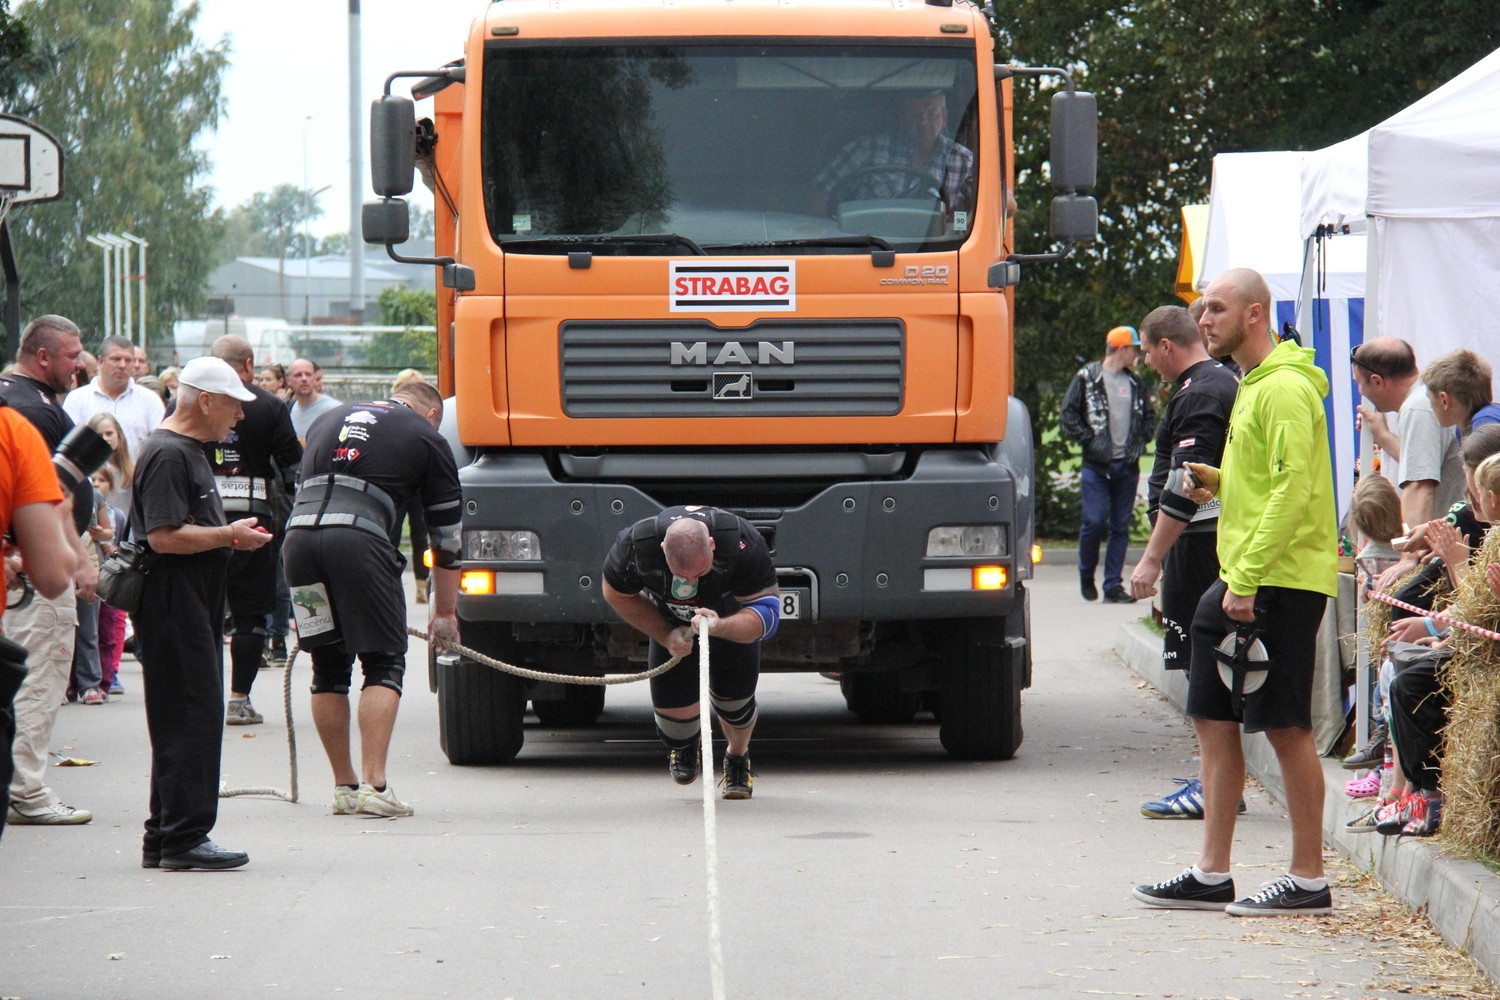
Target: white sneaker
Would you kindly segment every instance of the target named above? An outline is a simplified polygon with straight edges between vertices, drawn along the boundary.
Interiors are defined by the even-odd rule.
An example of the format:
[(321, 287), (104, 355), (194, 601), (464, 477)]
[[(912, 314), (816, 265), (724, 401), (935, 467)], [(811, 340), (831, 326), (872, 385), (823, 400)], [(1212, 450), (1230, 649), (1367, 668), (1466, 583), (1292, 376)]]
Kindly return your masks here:
[(358, 800), (360, 789), (342, 785), (336, 785), (333, 802), (333, 815), (352, 815), (358, 812)]
[(371, 815), (390, 818), (414, 816), (414, 809), (394, 796), (393, 789), (388, 785), (384, 791), (377, 791), (368, 783), (361, 783), (358, 790), (356, 811), (361, 814)]
[(236, 726), (262, 724), (264, 720), (263, 716), (253, 708), (248, 698), (244, 699), (230, 699), (227, 703), (225, 725)]
[(62, 803), (58, 803), (31, 811), (24, 811), (13, 802), (8, 809), (7, 822), (12, 825), (76, 825), (90, 823), (93, 814), (87, 810), (75, 808)]

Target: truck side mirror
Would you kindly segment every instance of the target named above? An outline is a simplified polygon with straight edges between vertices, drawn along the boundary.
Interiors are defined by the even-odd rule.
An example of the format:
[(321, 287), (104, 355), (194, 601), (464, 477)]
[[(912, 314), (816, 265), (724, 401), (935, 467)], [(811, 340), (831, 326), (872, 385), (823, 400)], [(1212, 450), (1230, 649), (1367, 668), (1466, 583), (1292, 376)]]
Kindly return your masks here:
[(387, 94), (372, 102), (370, 114), (370, 146), (372, 186), (375, 193), (383, 198), (400, 197), (413, 190), (415, 163), (416, 125), (414, 104), (411, 99)]
[(365, 242), (380, 245), (403, 244), (410, 238), (409, 207), (405, 199), (388, 197), (378, 202), (366, 202), (362, 205), (361, 218), (361, 228)]
[(1080, 243), (1095, 240), (1098, 234), (1098, 207), (1095, 198), (1086, 195), (1064, 194), (1055, 197), (1051, 202), (1049, 232), (1054, 241), (1066, 243)]
[(1067, 90), (1054, 94), (1051, 104), (1050, 171), (1054, 191), (1064, 194), (1088, 193), (1095, 185), (1097, 173), (1097, 115), (1095, 95), (1087, 92)]

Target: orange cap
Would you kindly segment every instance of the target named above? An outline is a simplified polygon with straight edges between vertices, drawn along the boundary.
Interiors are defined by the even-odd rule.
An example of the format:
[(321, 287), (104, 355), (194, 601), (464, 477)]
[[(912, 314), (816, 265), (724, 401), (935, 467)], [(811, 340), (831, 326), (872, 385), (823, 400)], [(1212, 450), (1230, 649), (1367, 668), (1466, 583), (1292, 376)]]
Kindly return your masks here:
[(1140, 346), (1139, 336), (1134, 326), (1122, 325), (1111, 329), (1107, 335), (1107, 343), (1109, 347)]

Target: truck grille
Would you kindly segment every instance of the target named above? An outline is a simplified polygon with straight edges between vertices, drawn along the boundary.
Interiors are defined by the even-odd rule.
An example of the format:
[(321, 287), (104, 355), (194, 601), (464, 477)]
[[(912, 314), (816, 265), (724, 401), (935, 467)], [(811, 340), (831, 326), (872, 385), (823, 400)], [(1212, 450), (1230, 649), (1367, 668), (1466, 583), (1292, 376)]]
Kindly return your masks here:
[(826, 322), (762, 321), (740, 329), (724, 329), (705, 322), (564, 322), (560, 332), (563, 410), (569, 417), (583, 418), (799, 416), (888, 416), (901, 412), (904, 368), (904, 327), (889, 319)]

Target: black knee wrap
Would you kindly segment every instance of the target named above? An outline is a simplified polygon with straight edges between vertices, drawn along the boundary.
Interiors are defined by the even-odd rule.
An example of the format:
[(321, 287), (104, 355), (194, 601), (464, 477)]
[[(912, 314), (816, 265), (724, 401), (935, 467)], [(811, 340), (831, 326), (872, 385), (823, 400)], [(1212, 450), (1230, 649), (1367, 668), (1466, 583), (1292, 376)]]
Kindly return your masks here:
[(396, 653), (377, 653), (360, 653), (360, 660), (364, 678), (362, 689), (374, 686), (381, 686), (391, 689), (401, 696), (405, 664), (404, 654)]
[(350, 687), (354, 657), (344, 653), (339, 645), (314, 647), (309, 652), (312, 663), (312, 681), (310, 689), (313, 694), (327, 693), (348, 694)]
[(754, 696), (740, 700), (726, 700), (710, 693), (715, 712), (723, 724), (735, 729), (743, 729), (753, 724), (757, 715), (757, 704)]

